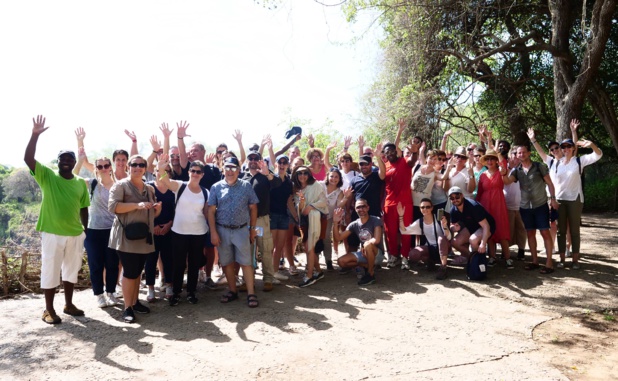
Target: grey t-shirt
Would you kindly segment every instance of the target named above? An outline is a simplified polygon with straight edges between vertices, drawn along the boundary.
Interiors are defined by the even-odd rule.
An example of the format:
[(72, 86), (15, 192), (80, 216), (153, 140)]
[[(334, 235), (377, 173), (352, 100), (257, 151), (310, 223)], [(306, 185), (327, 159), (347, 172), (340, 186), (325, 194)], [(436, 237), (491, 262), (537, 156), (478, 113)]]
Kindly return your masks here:
[(547, 195), (545, 190), (546, 184), (544, 178), (549, 172), (547, 165), (543, 163), (533, 162), (531, 166), (527, 171), (521, 164), (517, 167), (513, 169), (510, 175), (514, 177), (519, 182), (521, 191), (521, 199), (520, 208), (525, 209), (533, 209), (547, 203)]
[[(375, 227), (380, 226), (383, 230), (383, 222), (380, 218), (370, 215), (368, 221), (364, 224), (362, 224), (360, 218), (352, 222), (347, 226), (346, 230), (350, 231), (358, 237), (361, 243), (363, 243), (373, 238)], [(381, 242), (377, 245), (380, 250), (384, 251), (382, 240), (379, 241)]]

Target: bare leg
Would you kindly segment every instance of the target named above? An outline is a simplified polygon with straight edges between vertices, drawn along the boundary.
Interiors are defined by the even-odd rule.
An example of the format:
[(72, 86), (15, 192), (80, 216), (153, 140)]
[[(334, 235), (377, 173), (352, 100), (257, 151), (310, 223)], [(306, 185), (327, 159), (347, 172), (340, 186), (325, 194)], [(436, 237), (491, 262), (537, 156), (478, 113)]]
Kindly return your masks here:
[(553, 268), (553, 261), (552, 257), (553, 249), (553, 244), (549, 230), (545, 229), (540, 231), (542, 237), (543, 237), (545, 248), (547, 255), (546, 267), (549, 268)]
[[(243, 273), (243, 278), (247, 287), (247, 290), (248, 294), (255, 294), (254, 281), (254, 271), (253, 266), (249, 265), (250, 266), (241, 266)], [(235, 284), (235, 280), (232, 280), (231, 282)], [(229, 279), (228, 282), (230, 282), (230, 281)], [(230, 289), (231, 290), (231, 286)]]
[(65, 298), (65, 304), (68, 308), (69, 307), (73, 306), (72, 300), (74, 289), (74, 284), (66, 281), (63, 281), (64, 292)]
[(527, 232), (528, 242), (531, 254), (532, 259), (532, 263), (537, 264), (538, 264), (537, 251), (537, 249), (536, 230), (527, 230)]
[(52, 288), (50, 289), (44, 289), (44, 293), (46, 306), (46, 310), (50, 312), (54, 312), (54, 304), (53, 304), (56, 291), (56, 288)]

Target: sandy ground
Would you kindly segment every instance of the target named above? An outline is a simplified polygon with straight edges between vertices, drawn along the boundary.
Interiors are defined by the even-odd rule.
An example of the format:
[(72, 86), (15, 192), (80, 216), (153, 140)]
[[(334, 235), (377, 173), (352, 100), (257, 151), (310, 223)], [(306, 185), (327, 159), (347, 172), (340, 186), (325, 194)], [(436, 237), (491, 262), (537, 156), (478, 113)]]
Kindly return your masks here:
[[(377, 273), (378, 283), (362, 288), (357, 286), (355, 273), (341, 275), (332, 271), (313, 287), (297, 289), (298, 276), (267, 293), (258, 291), (261, 307), (249, 310), (243, 298), (228, 305), (219, 304), (218, 297), (222, 293), (203, 290), (198, 293), (199, 303), (194, 306), (183, 300), (179, 306), (170, 308), (164, 300), (151, 304), (152, 314), (139, 316), (136, 324), (122, 323), (120, 308), (99, 309), (90, 290), (77, 292), (74, 303), (87, 312), (85, 317), (75, 318), (62, 314), (63, 324), (51, 327), (40, 320), (44, 304), (41, 295), (31, 295), (1, 302), (0, 379), (57, 380), (185, 379), (352, 380), (519, 380), (618, 379), (617, 325), (608, 311), (617, 311), (618, 255), (618, 217), (614, 215), (586, 215), (584, 220), (582, 270), (560, 269), (550, 276), (525, 271), (523, 262), (517, 262), (515, 270), (506, 270), (502, 264), (490, 270), (489, 279), (483, 283), (467, 281), (464, 269), (451, 268), (447, 281), (438, 281), (422, 267), (414, 267), (411, 272), (385, 268)], [(56, 299), (56, 311), (62, 311), (63, 298), (60, 293)]]

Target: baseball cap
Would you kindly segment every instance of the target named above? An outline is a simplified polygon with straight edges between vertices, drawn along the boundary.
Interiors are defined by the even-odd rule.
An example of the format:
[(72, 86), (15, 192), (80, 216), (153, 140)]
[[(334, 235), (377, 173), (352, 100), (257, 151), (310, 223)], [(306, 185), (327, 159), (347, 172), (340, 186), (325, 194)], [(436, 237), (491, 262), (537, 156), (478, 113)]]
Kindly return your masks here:
[(239, 167), (240, 165), (238, 159), (234, 157), (229, 157), (224, 160), (224, 167), (226, 166), (230, 166)]
[(74, 152), (75, 151), (67, 150), (61, 150), (58, 154), (57, 158), (60, 159), (61, 156), (65, 154), (72, 156), (72, 158), (76, 160), (76, 156)]
[(450, 188), (448, 192), (448, 196), (449, 196), (455, 193), (459, 193), (462, 194), (463, 192), (461, 188), (457, 186), (454, 186)]

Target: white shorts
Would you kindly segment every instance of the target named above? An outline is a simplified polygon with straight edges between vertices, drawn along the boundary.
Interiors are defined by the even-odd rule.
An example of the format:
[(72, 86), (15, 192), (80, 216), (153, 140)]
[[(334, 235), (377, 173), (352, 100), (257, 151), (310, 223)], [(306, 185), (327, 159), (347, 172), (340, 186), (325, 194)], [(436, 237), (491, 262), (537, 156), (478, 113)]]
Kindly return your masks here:
[(41, 257), (41, 289), (52, 289), (57, 287), (60, 283), (60, 274), (62, 274), (62, 281), (73, 283), (77, 283), (78, 273), (82, 266), (82, 260), (84, 253), (84, 248), (85, 232), (77, 236), (63, 236), (42, 232)]

